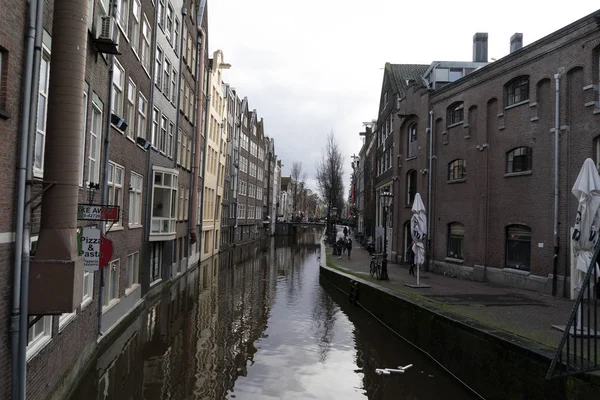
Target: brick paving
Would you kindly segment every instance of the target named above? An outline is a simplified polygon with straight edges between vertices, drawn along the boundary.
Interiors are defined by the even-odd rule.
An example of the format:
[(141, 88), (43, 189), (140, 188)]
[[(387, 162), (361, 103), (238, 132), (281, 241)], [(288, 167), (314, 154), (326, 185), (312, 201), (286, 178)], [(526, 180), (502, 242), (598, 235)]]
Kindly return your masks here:
[[(394, 291), (407, 295), (414, 299), (427, 302), (457, 316), (470, 318), (489, 327), (494, 331), (500, 330), (513, 336), (522, 337), (538, 343), (544, 347), (557, 348), (563, 332), (552, 328), (551, 325), (565, 325), (572, 308), (573, 302), (566, 299), (553, 297), (540, 293), (526, 290), (455, 278), (439, 274), (420, 271), (421, 284), (431, 285), (431, 288), (411, 288), (404, 285), (407, 283), (416, 284), (416, 277), (409, 275), (409, 265), (388, 263), (389, 281), (378, 281), (369, 276), (369, 265), (371, 257), (367, 251), (362, 249), (358, 241), (354, 239), (351, 259), (345, 254), (340, 258), (333, 256), (331, 246), (326, 247), (328, 263)], [(338, 227), (338, 236), (343, 236), (342, 227)]]

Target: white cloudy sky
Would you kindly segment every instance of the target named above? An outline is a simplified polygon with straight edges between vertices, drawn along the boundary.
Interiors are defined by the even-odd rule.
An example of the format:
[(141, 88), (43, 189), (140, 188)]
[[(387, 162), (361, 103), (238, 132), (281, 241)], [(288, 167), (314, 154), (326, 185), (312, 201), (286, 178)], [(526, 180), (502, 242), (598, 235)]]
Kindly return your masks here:
[(249, 104), (265, 121), (266, 135), (275, 138), (276, 151), (284, 164), (283, 175), (289, 175), (293, 161), (301, 161), (308, 174), (309, 187), (315, 188), (315, 163), (320, 157), (324, 137), (333, 130), (337, 136), (346, 160), (345, 181), (349, 180), (350, 156), (360, 150), (362, 122), (376, 118), (384, 63), (430, 63), (435, 60), (453, 60), (468, 61), (472, 59), (472, 37), (475, 32), (489, 32), (489, 58), (499, 59), (508, 53), (510, 36), (516, 32), (523, 32), (525, 45), (597, 10), (599, 6), (593, 0), (574, 0), (552, 4), (537, 1), (507, 0), (489, 7), (488, 2), (471, 0), (454, 1), (346, 0), (208, 0), (209, 31), (209, 51), (223, 49), (225, 61), (232, 64), (231, 70), (225, 72), (224, 79), (250, 100)]

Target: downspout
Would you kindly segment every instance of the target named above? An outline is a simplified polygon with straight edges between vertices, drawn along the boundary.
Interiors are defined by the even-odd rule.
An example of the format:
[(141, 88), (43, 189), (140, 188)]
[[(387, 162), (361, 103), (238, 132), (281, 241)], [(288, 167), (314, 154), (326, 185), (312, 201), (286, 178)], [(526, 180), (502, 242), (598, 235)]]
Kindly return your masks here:
[[(208, 142), (206, 135), (208, 131), (209, 111), (210, 110), (211, 96), (207, 85), (207, 94), (205, 95), (206, 103), (205, 107), (206, 111), (206, 115), (204, 119), (204, 130), (205, 134), (204, 147), (204, 161), (202, 164), (202, 170), (203, 184), (205, 178), (207, 158)], [(200, 201), (200, 234), (202, 234), (203, 224), (204, 220), (203, 216), (204, 210), (204, 203), (205, 191), (202, 187), (202, 195)], [(211, 82), (210, 76), (211, 72), (209, 69), (207, 76), (207, 80), (206, 84), (210, 84)], [(202, 252), (201, 248), (200, 250), (201, 254)]]
[[(152, 195), (153, 175), (151, 163), (152, 145), (145, 151), (147, 152), (146, 175), (146, 190), (144, 226), (144, 230), (145, 242), (150, 245), (150, 237), (152, 218)], [(152, 61), (150, 66), (151, 72), (151, 87), (149, 107), (150, 122), (147, 127), (146, 137), (148, 142), (152, 139), (151, 134), (153, 126), (154, 107), (156, 86), (154, 81), (155, 71), (155, 63), (157, 48), (158, 35), (154, 35), (154, 39), (152, 51)], [(157, 32), (158, 26), (158, 7), (155, 7), (154, 32)]]
[[(196, 84), (197, 88), (196, 95), (196, 136), (194, 160), (196, 167), (200, 168), (200, 157), (202, 150), (202, 133), (203, 107), (204, 81), (204, 61), (205, 35), (199, 23), (198, 25), (197, 48), (197, 67)], [(198, 212), (198, 191), (197, 189), (192, 192), (192, 205), (190, 227), (190, 245), (199, 242), (197, 230)], [(203, 192), (197, 170), (193, 170), (195, 178), (198, 178), (198, 183)], [(204, 177), (204, 162), (202, 166), (202, 177)]]
[(429, 218), (427, 218), (427, 240), (428, 268), (431, 261), (431, 251), (432, 243), (431, 236), (432, 238), (431, 229), (431, 221), (433, 217), (432, 204), (432, 181), (433, 147), (433, 117), (434, 113), (432, 108), (429, 113), (429, 155), (428, 178), (428, 206)]
[[(196, 147), (199, 140), (197, 132), (192, 137), (192, 146), (193, 152), (189, 192), (189, 199), (192, 199), (188, 204), (188, 231), (186, 247), (187, 251), (187, 261), (186, 270), (189, 269), (191, 253), (190, 252), (191, 244), (196, 243), (191, 241), (192, 232), (195, 236), (195, 214), (193, 210), (198, 208), (194, 206), (197, 199), (194, 195), (197, 191), (195, 188), (197, 171), (196, 171), (199, 160), (197, 162), (197, 154), (199, 153)], [(197, 109), (199, 100), (198, 89), (202, 86), (198, 82), (202, 79), (198, 77), (199, 67), (199, 62), (201, 44), (201, 40), (200, 36), (197, 36), (196, 59), (195, 67), (194, 94), (194, 106), (195, 114), (193, 122), (193, 128), (196, 129), (198, 121)]]
[[(487, 282), (488, 255), (489, 224), (490, 202), (489, 176), (490, 166), (490, 152), (489, 147), (486, 150), (486, 181), (485, 194), (486, 198), (485, 209), (485, 222), (484, 257), (483, 280), (485, 282)], [(486, 122), (486, 143), (490, 144), (490, 132)]]
[(39, 6), (38, 0), (29, 0), (27, 36), (25, 38), (25, 45), (26, 51), (25, 56), (23, 82), (23, 106), (20, 124), (21, 128), (20, 149), (19, 155), (16, 213), (14, 267), (13, 284), (13, 292), (10, 329), (11, 335), (11, 393), (12, 399), (23, 399), (26, 386), (26, 357), (22, 357), (22, 353), (25, 353), (26, 345), (22, 338), (27, 336), (20, 333), (22, 319), (28, 320), (26, 310), (21, 307), (21, 297), (27, 298), (28, 293), (21, 294), (22, 281), (26, 281), (22, 275), (22, 261), (23, 253), (29, 254), (30, 244), (24, 245), (24, 235), (26, 191), (28, 171), (32, 168), (28, 163), (28, 158), (30, 142), (30, 126), (32, 83), (34, 51), (34, 37), (36, 37), (36, 11)]
[[(174, 148), (173, 167), (177, 171), (177, 166), (179, 154), (178, 150), (179, 132), (181, 113), (180, 114), (181, 104), (181, 89), (183, 74), (183, 53), (182, 55), (183, 47), (183, 42), (184, 38), (182, 33), (180, 36), (180, 52), (179, 61), (177, 95), (176, 120), (175, 126), (174, 141), (172, 144)], [(177, 262), (178, 267), (177, 268), (179, 273), (180, 266), (179, 261), (175, 259), (177, 244), (177, 238), (171, 240), (171, 274), (173, 274), (172, 267)], [(185, 18), (187, 15), (187, 9), (183, 6), (181, 10), (182, 20), (182, 28), (185, 23)], [(178, 257), (182, 257), (181, 253)], [(185, 166), (181, 165), (183, 169)]]
[[(556, 83), (555, 92), (555, 115), (554, 150), (554, 247), (553, 270), (552, 295), (556, 297), (557, 291), (558, 257), (559, 246), (558, 227), (558, 213), (559, 191), (559, 159), (558, 161), (559, 153), (560, 116), (560, 81), (562, 74), (562, 68), (559, 68), (559, 71), (554, 75)], [(563, 279), (567, 279), (566, 275)]]
[[(221, 171), (221, 167), (222, 147), (221, 143), (223, 135), (223, 122), (221, 125), (221, 129), (219, 141), (219, 149), (217, 161), (217, 174), (216, 189), (215, 194), (218, 198), (218, 191), (220, 179)], [(215, 204), (213, 212), (213, 233), (215, 240), (219, 240), (216, 236), (216, 229), (217, 231), (216, 222), (216, 217), (218, 212), (219, 206), (215, 198)], [(224, 185), (223, 190), (221, 198), (223, 197), (224, 191)], [(210, 250), (214, 252), (214, 242), (213, 245), (213, 249)]]
[[(183, 70), (183, 44), (184, 38), (182, 33), (180, 39), (180, 43), (179, 47), (180, 49), (178, 83), (177, 90), (178, 88), (177, 102), (175, 130), (174, 145), (173, 143), (175, 149), (174, 153), (174, 157), (173, 161), (175, 170), (177, 168), (178, 156), (179, 156), (178, 151), (179, 129), (180, 121), (181, 95), (181, 89), (183, 73), (182, 68)], [(187, 15), (187, 9), (183, 6), (181, 11), (182, 17), (182, 25), (185, 24), (185, 18)]]
[[(109, 54), (108, 86), (108, 108), (106, 114), (104, 137), (103, 160), (103, 172), (101, 194), (101, 204), (104, 205), (108, 204), (108, 176), (110, 152), (110, 141), (112, 106), (111, 102), (113, 91), (113, 87), (112, 83), (115, 65), (115, 58), (114, 54)], [(100, 289), (98, 297), (98, 309), (97, 313), (98, 317), (98, 334), (102, 337), (102, 310), (104, 298), (104, 292), (105, 282), (104, 269), (100, 273)], [(117, 4), (116, 0), (113, 0), (111, 7), (113, 17), (116, 18), (117, 10)], [(102, 236), (107, 234), (107, 222), (101, 222), (100, 224)]]

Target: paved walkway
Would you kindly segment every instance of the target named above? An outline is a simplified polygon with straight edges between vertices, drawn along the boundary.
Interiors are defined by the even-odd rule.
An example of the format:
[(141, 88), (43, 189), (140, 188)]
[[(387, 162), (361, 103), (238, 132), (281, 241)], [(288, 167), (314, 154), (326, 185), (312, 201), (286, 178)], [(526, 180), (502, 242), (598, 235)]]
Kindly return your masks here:
[[(400, 293), (422, 301), (427, 301), (447, 312), (470, 318), (492, 328), (536, 342), (544, 347), (557, 348), (563, 333), (550, 327), (553, 325), (565, 325), (572, 308), (573, 302), (565, 299), (553, 297), (536, 292), (468, 280), (465, 280), (428, 272), (420, 272), (420, 284), (431, 285), (431, 288), (411, 288), (404, 285), (407, 283), (416, 284), (416, 277), (409, 275), (408, 265), (388, 263), (389, 281), (379, 281), (369, 276), (369, 265), (371, 258), (368, 252), (361, 247), (357, 240), (354, 240), (351, 260), (345, 253), (341, 258), (333, 256), (331, 247), (327, 247), (327, 259), (329, 264)], [(342, 234), (343, 226), (338, 226), (338, 236)]]

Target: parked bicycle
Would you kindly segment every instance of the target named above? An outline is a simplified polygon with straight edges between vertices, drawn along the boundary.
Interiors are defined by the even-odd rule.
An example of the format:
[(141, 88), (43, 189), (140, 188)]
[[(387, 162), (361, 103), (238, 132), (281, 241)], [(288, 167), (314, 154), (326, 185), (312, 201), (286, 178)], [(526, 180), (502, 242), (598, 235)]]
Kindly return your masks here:
[(370, 264), (370, 275), (376, 277), (376, 279), (380, 280), (382, 275), (382, 267), (383, 253), (374, 253), (373, 252), (372, 257)]

